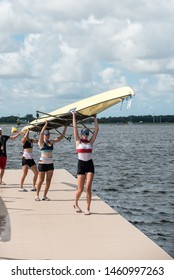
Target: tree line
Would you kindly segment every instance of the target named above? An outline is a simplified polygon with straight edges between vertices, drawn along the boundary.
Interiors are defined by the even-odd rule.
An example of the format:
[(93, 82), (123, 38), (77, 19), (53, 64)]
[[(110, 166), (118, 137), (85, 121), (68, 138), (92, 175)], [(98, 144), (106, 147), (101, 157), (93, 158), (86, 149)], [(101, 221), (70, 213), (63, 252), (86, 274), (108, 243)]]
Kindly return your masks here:
[(5, 117), (0, 117), (0, 123), (3, 124), (15, 124), (13, 123), (17, 124), (19, 122), (26, 123), (30, 122), (35, 119), (32, 114), (28, 114), (24, 117), (20, 117), (19, 119), (19, 116), (13, 116), (13, 115)]
[[(108, 124), (117, 124), (136, 123), (174, 123), (174, 115), (158, 115), (160, 116), (152, 115), (142, 115), (138, 116), (130, 115), (131, 116), (123, 117), (124, 116), (116, 117), (104, 117), (98, 118), (99, 123)], [(28, 123), (34, 120), (36, 118), (31, 114), (27, 114), (27, 115), (23, 117), (15, 116), (0, 117), (0, 123), (3, 124), (7, 124)]]
[(158, 116), (154, 115), (142, 115), (138, 116), (130, 115), (132, 116), (125, 117), (119, 116), (121, 117), (109, 117), (105, 118), (105, 117), (99, 119), (99, 122), (102, 123), (174, 123), (174, 115), (162, 115)]

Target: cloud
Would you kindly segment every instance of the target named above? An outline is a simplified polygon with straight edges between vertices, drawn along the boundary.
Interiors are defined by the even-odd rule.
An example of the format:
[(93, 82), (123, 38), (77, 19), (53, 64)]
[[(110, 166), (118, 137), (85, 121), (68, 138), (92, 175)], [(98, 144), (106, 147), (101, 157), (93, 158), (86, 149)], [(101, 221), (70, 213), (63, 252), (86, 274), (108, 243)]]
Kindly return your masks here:
[(133, 88), (136, 94), (133, 100), (131, 111), (124, 109), (120, 112), (120, 108), (113, 108), (103, 113), (107, 115), (124, 114), (148, 114), (152, 113), (173, 114), (173, 88), (174, 60), (173, 29), (174, 21), (172, 12), (174, 0), (167, 3), (165, 0), (158, 1), (140, 0), (124, 0), (117, 3), (113, 0), (99, 1), (86, 0), (82, 1), (74, 0), (54, 1), (48, 0), (29, 1), (23, 0), (0, 0), (0, 7), (0, 97), (1, 115), (17, 114), (24, 115), (39, 110), (48, 112), (70, 103), (110, 89), (128, 85)]

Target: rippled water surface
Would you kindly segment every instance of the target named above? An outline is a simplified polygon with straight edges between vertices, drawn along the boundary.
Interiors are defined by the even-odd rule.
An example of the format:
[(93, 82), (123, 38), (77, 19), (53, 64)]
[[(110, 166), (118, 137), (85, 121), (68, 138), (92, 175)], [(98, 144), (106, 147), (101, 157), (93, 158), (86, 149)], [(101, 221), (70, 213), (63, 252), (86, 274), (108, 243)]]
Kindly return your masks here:
[[(93, 191), (101, 198), (154, 241), (174, 258), (174, 125), (100, 125), (100, 130), (99, 135), (94, 145), (94, 160), (96, 172), (93, 185)], [(70, 143), (65, 140), (55, 145), (54, 153), (55, 163), (55, 168), (65, 168), (75, 176), (76, 172), (77, 156), (75, 150), (74, 139)], [(7, 142), (8, 154), (8, 163), (7, 168), (21, 168), (21, 158), (20, 151), (22, 150), (21, 146), (20, 139)], [(40, 152), (36, 144), (34, 150), (35, 156), (35, 160), (38, 161)], [(11, 127), (4, 127), (4, 133), (9, 134)], [(71, 134), (71, 128), (68, 132)]]

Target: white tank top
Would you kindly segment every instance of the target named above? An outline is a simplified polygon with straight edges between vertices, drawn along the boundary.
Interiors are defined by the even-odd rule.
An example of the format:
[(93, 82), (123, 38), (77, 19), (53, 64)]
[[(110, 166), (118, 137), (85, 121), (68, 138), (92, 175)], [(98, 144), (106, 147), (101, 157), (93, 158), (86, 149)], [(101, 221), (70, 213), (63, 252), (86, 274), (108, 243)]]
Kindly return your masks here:
[(78, 155), (78, 159), (83, 161), (87, 161), (92, 159), (92, 146), (90, 142), (88, 141), (84, 141), (82, 138), (79, 143), (76, 147), (76, 148)]

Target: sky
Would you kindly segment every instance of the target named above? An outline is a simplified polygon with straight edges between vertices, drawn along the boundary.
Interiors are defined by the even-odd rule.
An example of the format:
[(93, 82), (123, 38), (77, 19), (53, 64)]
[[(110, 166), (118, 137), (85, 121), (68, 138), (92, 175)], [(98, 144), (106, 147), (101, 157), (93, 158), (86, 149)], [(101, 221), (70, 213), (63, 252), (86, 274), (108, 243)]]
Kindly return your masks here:
[(174, 93), (174, 0), (71, 0), (0, 0), (0, 117), (13, 115), (21, 117), (30, 114), (36, 115), (36, 111), (49, 112), (85, 98), (113, 89), (125, 86), (131, 87), (135, 94), (133, 98), (131, 107), (128, 111), (126, 102), (114, 106), (99, 114), (99, 117), (141, 115), (174, 115)]

